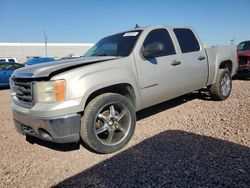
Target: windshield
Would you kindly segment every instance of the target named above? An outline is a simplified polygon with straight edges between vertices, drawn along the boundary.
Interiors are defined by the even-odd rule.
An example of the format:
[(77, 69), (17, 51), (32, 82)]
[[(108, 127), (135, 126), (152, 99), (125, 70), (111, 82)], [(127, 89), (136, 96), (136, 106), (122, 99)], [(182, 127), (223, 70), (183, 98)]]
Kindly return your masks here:
[(3, 70), (11, 70), (13, 66), (13, 64), (11, 63), (3, 63), (5, 64), (0, 64), (0, 71)]
[(106, 37), (102, 39), (98, 42), (91, 48), (88, 50), (84, 56), (86, 57), (97, 56), (119, 56), (123, 57), (128, 56), (131, 52), (141, 32), (141, 30), (135, 30), (133, 31), (125, 32), (110, 36)]
[(250, 41), (245, 41), (247, 42), (243, 42), (238, 45), (237, 48), (238, 51), (243, 51), (250, 50)]

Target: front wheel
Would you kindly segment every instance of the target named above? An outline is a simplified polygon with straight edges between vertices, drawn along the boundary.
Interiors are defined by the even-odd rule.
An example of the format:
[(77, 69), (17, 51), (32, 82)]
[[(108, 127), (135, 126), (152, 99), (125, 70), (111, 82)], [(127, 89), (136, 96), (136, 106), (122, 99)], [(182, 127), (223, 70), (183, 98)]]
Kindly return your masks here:
[(118, 94), (111, 93), (107, 93), (96, 97), (88, 104), (84, 112), (84, 114), (81, 120), (81, 137), (83, 140), (90, 148), (99, 153), (111, 153), (119, 150), (127, 144), (131, 138), (134, 132), (136, 121), (136, 117), (134, 108), (129, 100), (123, 96)]
[(215, 100), (224, 100), (228, 98), (230, 96), (232, 88), (232, 79), (230, 73), (227, 69), (219, 69), (218, 72), (216, 83), (212, 85), (209, 87), (209, 91), (211, 95), (211, 97)]

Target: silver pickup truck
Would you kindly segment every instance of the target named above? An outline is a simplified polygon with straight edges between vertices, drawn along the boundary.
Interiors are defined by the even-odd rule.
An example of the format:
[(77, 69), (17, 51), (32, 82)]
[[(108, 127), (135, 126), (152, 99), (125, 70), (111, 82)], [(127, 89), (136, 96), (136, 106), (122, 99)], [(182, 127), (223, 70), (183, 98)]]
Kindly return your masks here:
[(209, 90), (212, 98), (216, 100), (224, 100), (228, 98), (231, 92), (232, 84), (231, 78), (235, 73), (238, 67), (237, 62), (236, 47), (229, 46), (221, 47), (216, 47), (205, 49), (200, 39), (194, 29), (190, 27), (149, 26), (115, 34), (104, 38), (98, 42), (82, 57), (69, 60), (63, 60), (22, 68), (15, 71), (10, 80), (14, 123), (17, 130), (21, 134), (59, 143), (77, 142), (81, 139), (93, 150), (99, 153), (111, 153), (123, 148), (130, 140), (134, 132), (136, 121), (136, 112), (142, 109), (205, 87)]

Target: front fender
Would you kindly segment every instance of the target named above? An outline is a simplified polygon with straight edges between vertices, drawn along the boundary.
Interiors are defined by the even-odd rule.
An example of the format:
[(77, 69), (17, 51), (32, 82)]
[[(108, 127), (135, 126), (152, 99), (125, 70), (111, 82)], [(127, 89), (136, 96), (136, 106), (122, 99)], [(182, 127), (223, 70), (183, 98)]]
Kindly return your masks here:
[(134, 91), (135, 97), (136, 107), (140, 104), (139, 98), (140, 92), (135, 74), (130, 70), (128, 68), (120, 67), (122, 68), (118, 68), (103, 70), (101, 72), (97, 72), (86, 75), (79, 80), (80, 85), (82, 85), (81, 89), (82, 101), (82, 106), (84, 107), (89, 96), (96, 91), (107, 87), (119, 84), (127, 84), (131, 85)]
[(65, 79), (67, 84), (66, 96), (66, 100), (79, 99), (81, 98), (81, 102), (77, 109), (79, 111), (83, 111), (87, 100), (90, 95), (94, 92), (100, 89), (114, 85), (119, 84), (128, 84), (132, 86), (136, 99), (136, 106), (140, 105), (140, 92), (135, 71), (131, 68), (130, 63), (123, 63), (119, 66), (115, 63), (111, 65), (107, 65), (91, 66), (83, 68), (80, 68), (63, 73), (53, 78), (54, 79)]

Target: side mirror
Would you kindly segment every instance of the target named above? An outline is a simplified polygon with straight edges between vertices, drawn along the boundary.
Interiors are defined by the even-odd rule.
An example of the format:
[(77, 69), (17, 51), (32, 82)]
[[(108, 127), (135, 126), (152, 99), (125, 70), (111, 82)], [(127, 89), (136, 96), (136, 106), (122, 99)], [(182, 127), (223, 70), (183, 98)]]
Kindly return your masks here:
[(158, 42), (154, 42), (152, 43), (151, 43), (144, 47), (144, 50), (143, 48), (142, 53), (143, 57), (147, 58), (152, 57), (154, 57), (162, 53), (163, 52), (165, 47), (163, 43)]

